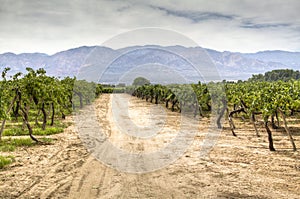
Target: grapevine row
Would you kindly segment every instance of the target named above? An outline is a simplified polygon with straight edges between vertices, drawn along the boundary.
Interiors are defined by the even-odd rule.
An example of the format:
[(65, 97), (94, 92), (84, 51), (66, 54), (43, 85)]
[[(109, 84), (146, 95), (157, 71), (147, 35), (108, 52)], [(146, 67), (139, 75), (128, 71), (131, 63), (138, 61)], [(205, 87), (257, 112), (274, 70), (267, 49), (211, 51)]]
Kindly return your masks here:
[(0, 118), (1, 122), (0, 135), (0, 141), (5, 127), (6, 121), (12, 119), (16, 122), (21, 119), (23, 123), (27, 128), (30, 136), (34, 141), (39, 142), (33, 135), (33, 124), (34, 120), (37, 126), (40, 120), (42, 122), (41, 126), (44, 131), (50, 118), (50, 126), (53, 126), (55, 118), (65, 118), (66, 115), (71, 113), (76, 107), (82, 108), (85, 103), (87, 104), (91, 102), (95, 97), (101, 93), (102, 86), (100, 85), (82, 80), (77, 80), (74, 78), (67, 77), (61, 80), (55, 77), (46, 76), (46, 71), (43, 69), (34, 70), (31, 68), (27, 68), (27, 73), (25, 74), (18, 73), (8, 78), (7, 74), (10, 69), (6, 68), (2, 73), (2, 81), (0, 81)]
[[(200, 82), (198, 84), (184, 85), (146, 85), (135, 87), (128, 87), (127, 92), (137, 97), (156, 104), (161, 103), (165, 103), (166, 108), (168, 108), (172, 111), (177, 111), (191, 114), (195, 117), (198, 115), (202, 117), (206, 115), (214, 109), (218, 116), (216, 121), (218, 128), (221, 128), (221, 120), (227, 110), (228, 119), (232, 133), (236, 137), (233, 116), (242, 112), (250, 118), (257, 136), (260, 136), (256, 124), (256, 119), (257, 115), (261, 115), (263, 119), (265, 129), (268, 135), (269, 147), (270, 151), (275, 151), (273, 143), (272, 133), (268, 123), (272, 123), (272, 128), (278, 128), (279, 123), (278, 114), (282, 116), (285, 129), (293, 146), (293, 150), (296, 150), (294, 140), (289, 130), (286, 119), (289, 116), (300, 110), (300, 81), (291, 80), (287, 82), (280, 81), (274, 82), (249, 82), (249, 81), (234, 83), (236, 82), (225, 82), (204, 84)], [(277, 126), (275, 123), (275, 118), (277, 118)]]

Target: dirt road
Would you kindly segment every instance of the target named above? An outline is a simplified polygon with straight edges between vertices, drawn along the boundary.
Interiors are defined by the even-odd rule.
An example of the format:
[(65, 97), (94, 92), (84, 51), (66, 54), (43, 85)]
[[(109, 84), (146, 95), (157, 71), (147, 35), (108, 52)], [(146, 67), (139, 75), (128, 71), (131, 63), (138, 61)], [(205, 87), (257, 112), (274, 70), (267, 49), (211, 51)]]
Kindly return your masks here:
[[(0, 198), (161, 198), (299, 198), (300, 182), (300, 157), (299, 152), (293, 152), (286, 136), (277, 131), (274, 136), (276, 152), (269, 152), (266, 133), (262, 132), (263, 137), (257, 138), (249, 123), (245, 123), (242, 128), (237, 129), (238, 137), (233, 137), (226, 127), (221, 133), (215, 146), (208, 156), (199, 157), (202, 142), (205, 137), (209, 124), (209, 120), (204, 118), (198, 123), (191, 119), (187, 120), (182, 119), (179, 113), (174, 113), (167, 111), (160, 105), (154, 105), (129, 96), (121, 94), (117, 96), (109, 95), (103, 95), (95, 102), (94, 106), (87, 107), (83, 113), (80, 121), (76, 120), (77, 125), (70, 126), (63, 134), (51, 136), (56, 139), (55, 145), (43, 146), (38, 146), (17, 152), (16, 162), (12, 167), (0, 172)], [(189, 138), (185, 142), (167, 150), (160, 155), (156, 153), (157, 162), (146, 158), (142, 154), (151, 154), (172, 144), (177, 139), (180, 128), (185, 133), (189, 128), (191, 133), (184, 134)], [(180, 153), (180, 149), (185, 147), (191, 137), (191, 144), (183, 154), (171, 164), (167, 166), (161, 166)], [(119, 156), (108, 150), (110, 146), (108, 142), (125, 153)], [(84, 133), (92, 130), (98, 133), (101, 128), (101, 135), (91, 133), (90, 138)], [(98, 121), (95, 127), (89, 124), (87, 120)], [(87, 130), (80, 133), (81, 141), (77, 134), (81, 127)], [(296, 145), (300, 147), (300, 138), (296, 136)], [(89, 154), (85, 146), (94, 153), (95, 156)], [(104, 147), (102, 153), (98, 151), (99, 147)], [(138, 155), (129, 156), (127, 152)], [(136, 140), (135, 135), (142, 138)], [(172, 149), (176, 154), (172, 157)], [(101, 161), (96, 160), (94, 156), (100, 159)], [(124, 170), (131, 173), (121, 172)]]

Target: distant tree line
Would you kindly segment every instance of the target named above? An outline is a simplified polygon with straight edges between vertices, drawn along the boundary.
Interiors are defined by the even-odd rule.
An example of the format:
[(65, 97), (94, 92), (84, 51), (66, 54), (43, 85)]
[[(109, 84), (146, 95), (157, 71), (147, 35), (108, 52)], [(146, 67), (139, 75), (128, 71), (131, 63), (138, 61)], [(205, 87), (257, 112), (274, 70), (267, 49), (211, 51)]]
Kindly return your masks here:
[(300, 73), (297, 69), (297, 71), (295, 71), (291, 69), (277, 69), (279, 70), (274, 70), (267, 72), (263, 75), (263, 74), (252, 75), (251, 79), (250, 77), (249, 80), (250, 81), (266, 81), (270, 82), (273, 81), (277, 81), (281, 80), (282, 81), (286, 81), (284, 82), (291, 80), (291, 79), (298, 80), (300, 79)]

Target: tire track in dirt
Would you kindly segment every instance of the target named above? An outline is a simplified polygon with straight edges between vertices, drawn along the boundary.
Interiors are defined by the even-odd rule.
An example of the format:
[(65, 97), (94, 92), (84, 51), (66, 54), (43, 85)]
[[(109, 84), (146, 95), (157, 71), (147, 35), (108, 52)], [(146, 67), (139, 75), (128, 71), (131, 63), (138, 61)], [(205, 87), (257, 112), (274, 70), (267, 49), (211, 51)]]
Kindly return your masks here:
[(82, 144), (75, 131), (74, 126), (71, 126), (66, 129), (64, 133), (50, 136), (56, 141), (50, 145), (35, 146), (24, 150), (15, 151), (16, 161), (9, 170), (0, 173), (1, 179), (5, 179), (4, 183), (1, 182), (0, 191), (0, 198), (59, 198), (67, 196), (69, 191), (70, 186), (77, 168), (81, 167), (88, 155), (87, 151)]
[[(84, 170), (81, 175), (88, 173), (79, 192), (74, 192), (70, 191), (71, 198), (85, 197), (90, 198), (242, 198), (287, 198), (298, 198), (297, 190), (300, 188), (299, 184), (300, 180), (295, 176), (299, 175), (299, 171), (290, 166), (282, 164), (282, 160), (293, 163), (299, 159), (299, 153), (287, 152), (288, 156), (285, 157), (280, 154), (272, 153), (265, 148), (260, 148), (261, 145), (267, 145), (265, 140), (262, 144), (263, 137), (253, 143), (252, 135), (247, 131), (242, 133), (236, 138), (230, 135), (230, 131), (223, 131), (219, 139), (217, 144), (208, 156), (200, 158), (199, 153), (209, 125), (209, 119), (203, 117), (200, 122), (198, 134), (195, 137), (195, 141), (186, 153), (180, 158), (172, 164), (165, 168), (148, 173), (140, 174), (132, 174), (120, 172), (110, 167), (108, 167), (90, 157), (89, 161), (83, 165)], [(140, 153), (151, 151), (162, 147), (172, 139), (172, 135), (178, 123), (178, 113), (169, 113), (164, 128), (169, 128), (169, 132), (158, 132), (155, 137), (145, 141), (118, 132), (118, 128), (113, 123), (112, 113), (110, 109), (112, 95), (104, 95), (96, 101), (96, 107), (101, 128), (106, 132), (107, 138), (118, 147), (131, 152)], [(147, 124), (147, 120), (143, 119), (142, 113), (147, 111), (153, 105), (144, 101), (127, 96), (122, 96), (125, 102), (129, 97), (128, 109), (132, 111), (137, 111), (130, 114), (130, 119)], [(283, 179), (275, 173), (280, 169), (290, 172), (289, 176)], [(143, 159), (138, 162), (127, 162), (126, 166), (141, 166)], [(161, 120), (159, 114), (152, 117), (152, 122)], [(115, 103), (114, 108), (118, 108), (122, 109), (122, 104)], [(288, 184), (293, 188), (287, 189), (283, 188), (283, 184)], [(77, 181), (73, 181), (73, 186), (79, 186)], [(93, 192), (93, 186), (98, 189), (96, 193)], [(95, 176), (103, 179), (94, 180)], [(245, 136), (250, 136), (246, 140)]]
[[(54, 198), (57, 194), (61, 196), (67, 196), (68, 192), (70, 186), (77, 168), (81, 167), (84, 162), (84, 159), (77, 159), (81, 152), (87, 153), (83, 151), (78, 151), (78, 144), (73, 145), (69, 145), (55, 156), (51, 159), (55, 161), (48, 169), (47, 173), (45, 175), (41, 176), (40, 180), (35, 183), (28, 191), (27, 189), (25, 194), (20, 196), (25, 198), (30, 195), (31, 197), (38, 193), (40, 198)], [(81, 150), (85, 149), (81, 146)]]
[[(70, 198), (74, 198), (78, 197), (83, 198), (92, 198), (99, 197), (103, 198), (118, 197), (126, 198), (131, 197), (141, 197), (141, 186), (146, 183), (147, 185), (153, 184), (158, 188), (155, 192), (163, 195), (163, 191), (159, 190), (161, 186), (167, 187), (167, 183), (162, 183), (158, 184), (155, 180), (151, 182), (151, 176), (123, 173), (115, 170), (109, 167), (107, 167), (92, 159), (89, 159), (82, 168), (83, 172), (78, 175), (85, 175), (84, 182), (82, 180), (73, 182), (73, 186), (78, 188), (70, 190)], [(118, 132), (116, 127), (112, 127), (112, 114), (110, 106), (111, 106), (111, 95), (103, 95), (96, 103), (97, 117), (100, 123), (101, 128), (103, 128), (104, 132), (111, 132), (106, 134), (111, 141), (116, 143), (119, 141), (123, 141), (122, 143), (118, 143), (120, 147), (124, 147), (127, 151), (142, 153), (147, 149), (147, 145), (134, 137), (133, 136), (123, 135)], [(133, 98), (135, 101), (132, 102), (134, 106), (138, 105), (140, 107), (132, 107), (135, 108), (145, 108), (145, 102), (142, 102)], [(128, 162), (129, 166), (144, 166), (143, 158), (138, 162)], [(95, 177), (97, 175), (100, 179), (96, 187), (101, 187), (95, 195), (93, 188), (96, 182)], [(147, 189), (142, 189), (144, 195), (153, 195), (149, 186)], [(116, 103), (115, 108), (120, 108), (120, 104)], [(91, 144), (88, 139), (83, 139), (89, 144)], [(155, 120), (160, 121), (161, 117)], [(98, 169), (95, 172), (96, 164)], [(155, 145), (154, 141), (150, 144)], [(171, 136), (168, 136), (164, 139), (167, 139)], [(145, 170), (145, 168), (141, 168), (141, 170)], [(123, 96), (127, 98), (130, 96)], [(113, 184), (109, 182), (114, 182)]]

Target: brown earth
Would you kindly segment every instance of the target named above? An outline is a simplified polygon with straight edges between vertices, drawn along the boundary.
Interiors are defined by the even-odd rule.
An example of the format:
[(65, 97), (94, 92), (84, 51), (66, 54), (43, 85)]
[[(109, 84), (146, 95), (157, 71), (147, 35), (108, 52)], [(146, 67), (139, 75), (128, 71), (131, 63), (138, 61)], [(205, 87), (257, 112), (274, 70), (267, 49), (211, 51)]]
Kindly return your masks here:
[[(14, 152), (1, 154), (6, 155), (10, 154), (16, 157), (15, 163), (0, 172), (0, 198), (300, 198), (300, 152), (293, 152), (287, 136), (282, 130), (273, 130), (276, 152), (269, 152), (266, 132), (260, 127), (261, 137), (257, 138), (250, 123), (236, 119), (238, 137), (233, 137), (229, 130), (227, 120), (224, 125), (225, 127), (218, 138), (216, 145), (208, 155), (200, 157), (201, 145), (209, 126), (208, 118), (202, 118), (195, 128), (195, 123), (190, 117), (190, 131), (198, 129), (193, 142), (186, 152), (170, 165), (151, 172), (127, 173), (114, 169), (113, 167), (128, 169), (133, 169), (138, 162), (131, 162), (124, 164), (125, 159), (116, 160), (116, 165), (107, 166), (94, 158), (88, 151), (85, 146), (89, 146), (89, 150), (96, 151), (89, 144), (94, 143), (81, 134), (82, 142), (78, 135), (79, 126), (73, 125), (69, 127), (61, 134), (49, 136), (55, 140), (53, 145), (40, 145), (29, 148), (22, 148)], [(94, 112), (101, 128), (106, 136), (105, 140), (125, 151), (141, 154), (153, 152), (162, 149), (174, 140), (182, 122), (179, 113), (174, 113), (167, 111), (160, 105), (154, 105), (126, 95), (120, 94), (113, 100), (113, 95), (102, 95), (94, 104), (94, 109), (89, 106), (84, 109)], [(127, 108), (129, 116), (123, 120), (130, 119), (138, 127), (146, 126), (145, 132), (151, 133), (152, 137), (135, 140), (134, 136), (121, 133), (115, 121), (122, 121), (116, 114), (126, 117), (123, 108)], [(291, 122), (296, 144), (300, 148), (299, 122)], [(120, 103), (123, 99), (127, 106)], [(153, 128), (157, 132), (152, 135)], [(106, 154), (111, 158), (114, 154)], [(119, 110), (113, 114), (113, 110)], [(132, 130), (130, 125), (128, 130)]]

